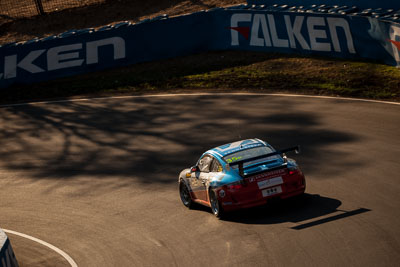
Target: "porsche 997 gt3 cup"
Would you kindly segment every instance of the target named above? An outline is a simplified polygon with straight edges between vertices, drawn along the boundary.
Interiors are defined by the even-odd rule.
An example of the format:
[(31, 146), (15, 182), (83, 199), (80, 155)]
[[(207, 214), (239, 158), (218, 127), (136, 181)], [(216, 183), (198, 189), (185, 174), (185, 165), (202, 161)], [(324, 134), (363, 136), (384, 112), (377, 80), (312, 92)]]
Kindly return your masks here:
[(306, 186), (304, 176), (295, 160), (286, 157), (285, 153), (292, 151), (299, 152), (299, 146), (281, 150), (276, 150), (269, 144), (259, 139), (248, 139), (224, 145), (208, 150), (201, 156), (196, 165), (181, 172), (179, 176), (179, 186), (180, 198), (186, 207), (190, 208), (196, 203), (210, 207), (215, 216), (220, 217), (226, 212), (243, 208), (247, 208), (266, 204), (270, 198), (278, 198), (283, 199), (303, 194)]

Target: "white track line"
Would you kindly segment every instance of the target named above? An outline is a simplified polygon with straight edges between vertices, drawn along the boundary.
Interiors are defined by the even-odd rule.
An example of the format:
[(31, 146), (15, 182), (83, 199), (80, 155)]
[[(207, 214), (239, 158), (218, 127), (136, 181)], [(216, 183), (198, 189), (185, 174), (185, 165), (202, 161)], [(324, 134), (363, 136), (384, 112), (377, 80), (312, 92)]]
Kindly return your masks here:
[(5, 229), (1, 229), (5, 232), (11, 234), (17, 235), (21, 237), (26, 238), (41, 244), (51, 249), (59, 254), (67, 260), (69, 264), (73, 267), (77, 267), (78, 266), (75, 262), (70, 256), (60, 249), (44, 241), (39, 239), (25, 234), (10, 230)]
[(368, 102), (375, 103), (396, 105), (400, 105), (400, 102), (395, 102), (375, 100), (354, 98), (339, 97), (323, 96), (303, 95), (275, 93), (179, 93), (177, 94), (164, 94), (146, 95), (124, 96), (97, 97), (89, 98), (68, 99), (51, 101), (32, 102), (13, 104), (0, 105), (0, 108), (22, 106), (28, 105), (49, 104), (55, 103), (76, 102), (90, 101), (97, 100), (118, 99), (139, 98), (162, 97), (190, 96), (207, 96), (211, 95), (218, 96), (267, 96), (292, 97), (296, 97), (311, 98), (323, 99), (342, 100), (351, 101)]

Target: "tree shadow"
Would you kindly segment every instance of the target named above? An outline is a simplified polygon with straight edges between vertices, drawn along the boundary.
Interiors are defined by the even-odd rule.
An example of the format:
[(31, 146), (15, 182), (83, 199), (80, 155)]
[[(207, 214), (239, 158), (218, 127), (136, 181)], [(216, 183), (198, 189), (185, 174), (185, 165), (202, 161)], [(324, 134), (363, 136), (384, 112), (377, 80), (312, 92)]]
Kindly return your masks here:
[[(267, 141), (277, 148), (283, 148), (298, 144), (303, 147), (303, 153), (295, 157), (307, 176), (317, 172), (321, 175), (321, 170), (315, 162), (331, 162), (322, 172), (328, 177), (336, 177), (345, 172), (351, 172), (354, 167), (359, 168), (364, 164), (352, 155), (330, 149), (334, 145), (358, 141), (359, 137), (345, 132), (320, 127), (324, 119), (319, 114), (296, 110), (295, 104), (290, 99), (265, 102), (266, 98), (250, 96), (181, 96), (179, 97), (161, 97), (112, 99), (13, 106), (0, 108), (0, 168), (10, 171), (27, 171), (30, 177), (38, 179), (60, 179), (60, 187), (64, 180), (83, 176), (98, 179), (116, 177), (146, 184), (175, 184), (180, 171), (194, 164), (200, 155), (208, 149), (226, 143), (242, 139), (258, 137)], [(284, 107), (284, 111), (276, 112)]]

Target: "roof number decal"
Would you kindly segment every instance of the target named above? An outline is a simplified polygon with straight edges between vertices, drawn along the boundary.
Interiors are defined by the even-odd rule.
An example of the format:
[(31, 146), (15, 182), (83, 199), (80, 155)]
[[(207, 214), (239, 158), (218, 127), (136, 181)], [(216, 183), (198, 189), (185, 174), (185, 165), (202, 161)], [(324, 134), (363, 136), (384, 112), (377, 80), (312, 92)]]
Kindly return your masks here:
[(226, 159), (227, 163), (231, 163), (239, 160), (243, 158), (240, 156), (238, 157), (233, 157), (229, 159)]

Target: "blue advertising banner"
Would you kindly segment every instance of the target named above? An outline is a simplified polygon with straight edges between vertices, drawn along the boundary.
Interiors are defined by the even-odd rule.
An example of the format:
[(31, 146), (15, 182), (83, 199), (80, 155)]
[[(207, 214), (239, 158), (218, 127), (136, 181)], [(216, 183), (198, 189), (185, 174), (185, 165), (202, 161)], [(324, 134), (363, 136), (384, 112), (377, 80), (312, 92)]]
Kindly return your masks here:
[[(225, 49), (307, 54), (313, 54), (331, 57), (354, 58), (360, 59), (365, 58), (382, 61), (387, 64), (396, 66), (400, 64), (399, 56), (400, 42), (400, 24), (384, 22), (377, 19), (353, 16), (345, 16), (326, 14), (282, 12), (274, 12), (258, 10), (229, 10), (219, 16), (220, 43), (225, 43)], [(222, 29), (230, 29), (227, 33)], [(231, 40), (228, 45), (226, 40)]]
[(390, 0), (378, 0), (380, 1), (374, 0), (247, 0), (248, 4), (265, 5), (271, 5), (275, 4), (284, 5), (304, 6), (319, 5), (324, 5), (335, 6), (333, 5), (342, 6), (356, 6), (364, 9), (371, 8), (400, 9), (400, 1)]
[(75, 30), (40, 40), (35, 39), (21, 44), (10, 44), (0, 47), (0, 89), (15, 84), (39, 82), (78, 74), (134, 64), (140, 62), (151, 61), (209, 51), (224, 50), (243, 50), (322, 55), (322, 56), (377, 60), (393, 66), (400, 65), (400, 24), (393, 22), (385, 22), (375, 18), (359, 16), (346, 16), (335, 14), (302, 13), (294, 12), (275, 12), (258, 8), (251, 9), (243, 5), (224, 9), (220, 8), (172, 18), (160, 17), (135, 24), (123, 23), (104, 27), (95, 31), (91, 29)]
[(0, 87), (5, 87), (17, 83), (29, 83), (46, 80), (109, 68), (128, 65), (139, 62), (148, 61), (191, 54), (209, 50), (209, 36), (215, 26), (213, 13), (202, 12), (168, 19), (162, 18), (135, 24), (124, 23), (113, 27), (105, 27), (96, 31), (91, 30), (71, 31), (56, 37), (55, 36), (41, 40), (35, 40), (22, 44), (11, 44), (0, 47)]

